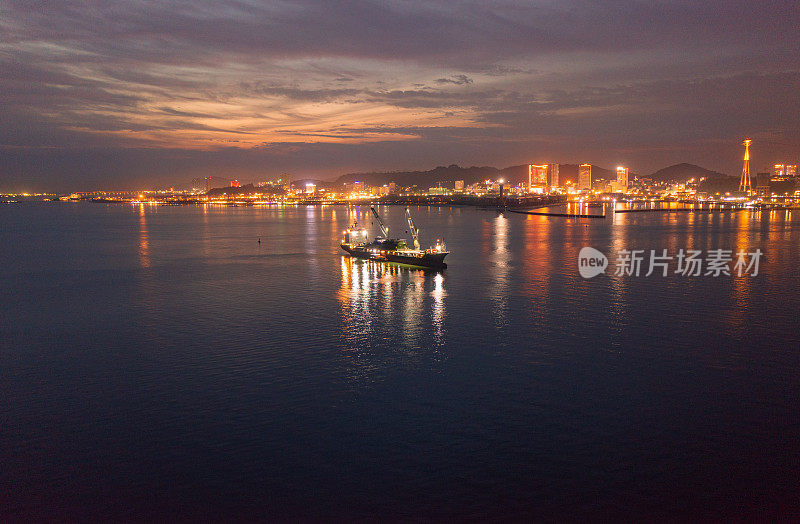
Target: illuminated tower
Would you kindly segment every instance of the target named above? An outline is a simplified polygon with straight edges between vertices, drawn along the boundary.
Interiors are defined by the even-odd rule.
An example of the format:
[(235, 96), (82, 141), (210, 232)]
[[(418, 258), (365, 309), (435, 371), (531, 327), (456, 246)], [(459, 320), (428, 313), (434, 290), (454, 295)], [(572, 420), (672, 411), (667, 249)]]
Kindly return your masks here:
[(742, 175), (739, 188), (739, 191), (745, 192), (749, 193), (752, 189), (751, 179), (750, 175), (749, 156), (749, 147), (751, 143), (751, 139), (745, 139), (743, 142), (745, 149), (744, 161)]
[(578, 190), (592, 190), (592, 168), (591, 164), (586, 163), (579, 166), (579, 171)]
[(616, 170), (617, 180), (616, 178), (617, 186), (617, 191), (624, 192), (627, 190), (628, 184), (628, 167), (619, 166)]

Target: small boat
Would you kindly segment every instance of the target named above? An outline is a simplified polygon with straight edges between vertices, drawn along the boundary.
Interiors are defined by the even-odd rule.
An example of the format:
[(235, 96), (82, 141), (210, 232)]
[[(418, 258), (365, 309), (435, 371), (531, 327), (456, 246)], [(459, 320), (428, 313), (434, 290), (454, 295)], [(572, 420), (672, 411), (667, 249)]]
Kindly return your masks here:
[(389, 238), (389, 230), (383, 222), (374, 207), (370, 207), (372, 212), (378, 221), (382, 234), (369, 243), (367, 229), (359, 228), (357, 222), (350, 228), (344, 231), (344, 237), (340, 247), (352, 256), (364, 259), (386, 262), (400, 263), (415, 266), (439, 269), (444, 269), (448, 266), (443, 259), (450, 253), (446, 249), (444, 243), (438, 240), (435, 246), (424, 250), (420, 248), (419, 237), (419, 229), (416, 228), (410, 213), (410, 209), (406, 206), (406, 214), (411, 234), (413, 238), (414, 248), (409, 247), (405, 239), (397, 239)]

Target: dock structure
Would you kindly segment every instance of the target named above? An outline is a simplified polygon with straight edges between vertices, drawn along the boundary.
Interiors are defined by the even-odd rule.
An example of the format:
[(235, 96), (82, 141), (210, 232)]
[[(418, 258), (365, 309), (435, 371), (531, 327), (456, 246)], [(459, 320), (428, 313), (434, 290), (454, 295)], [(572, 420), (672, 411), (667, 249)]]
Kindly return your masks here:
[(579, 218), (602, 219), (607, 217), (604, 215), (588, 214), (566, 213), (545, 212), (541, 211), (528, 211), (524, 210), (508, 209), (509, 212), (532, 215), (543, 216), (561, 217), (570, 218)]
[(652, 208), (630, 209), (619, 209), (614, 211), (614, 213), (653, 213), (657, 212), (664, 213), (679, 213), (683, 212), (706, 213), (712, 213), (735, 212), (748, 210), (750, 208), (744, 207), (724, 206), (726, 207), (708, 208), (695, 207), (693, 208)]

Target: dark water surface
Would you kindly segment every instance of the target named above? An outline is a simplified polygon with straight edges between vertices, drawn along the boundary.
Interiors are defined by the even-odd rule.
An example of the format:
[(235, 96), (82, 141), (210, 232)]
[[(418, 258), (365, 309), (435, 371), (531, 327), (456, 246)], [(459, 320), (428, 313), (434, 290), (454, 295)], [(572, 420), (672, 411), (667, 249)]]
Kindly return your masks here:
[[(367, 208), (324, 207), (246, 208), (26, 203), (0, 206), (0, 517), (19, 519), (61, 517), (83, 519), (330, 517), (415, 517), (442, 518), (575, 517), (796, 516), (800, 487), (800, 213), (674, 214), (617, 215), (613, 220), (568, 220), (457, 208), (413, 208), (425, 246), (441, 235), (452, 253), (443, 274), (352, 260), (341, 255), (337, 241), (356, 212), (365, 224)], [(765, 256), (757, 277), (614, 277), (613, 273), (585, 281), (577, 271), (577, 253), (590, 245), (612, 257), (621, 249), (761, 249)], [(394, 232), (406, 230), (401, 206), (381, 210)]]

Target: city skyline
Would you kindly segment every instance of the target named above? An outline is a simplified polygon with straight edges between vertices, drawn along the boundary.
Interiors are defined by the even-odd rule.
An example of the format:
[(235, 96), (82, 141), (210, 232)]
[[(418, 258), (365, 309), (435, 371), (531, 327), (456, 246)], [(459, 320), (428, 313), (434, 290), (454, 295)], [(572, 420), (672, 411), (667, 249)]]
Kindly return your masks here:
[(799, 148), (800, 43), (784, 37), (798, 24), (798, 12), (791, 1), (752, 6), (740, 1), (721, 4), (613, 2), (600, 7), (584, 2), (541, 3), (522, 7), (510, 1), (487, 6), (470, 2), (385, 4), (352, 1), (332, 7), (317, 2), (255, 5), (244, 2), (212, 3), (117, 3), (112, 10), (76, 2), (29, 4), (10, 1), (1, 13), (0, 89), (4, 102), (0, 107), (0, 190), (72, 190), (82, 188), (162, 187), (209, 175), (235, 179), (256, 179), (291, 172), (294, 178), (331, 178), (349, 172), (427, 169), (436, 165), (521, 165), (538, 161), (586, 162), (611, 168), (622, 165), (642, 174), (685, 161), (734, 176), (741, 172), (741, 138), (753, 138), (753, 174), (779, 162), (797, 163)]

